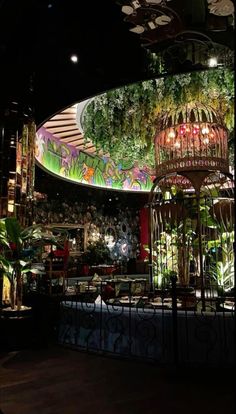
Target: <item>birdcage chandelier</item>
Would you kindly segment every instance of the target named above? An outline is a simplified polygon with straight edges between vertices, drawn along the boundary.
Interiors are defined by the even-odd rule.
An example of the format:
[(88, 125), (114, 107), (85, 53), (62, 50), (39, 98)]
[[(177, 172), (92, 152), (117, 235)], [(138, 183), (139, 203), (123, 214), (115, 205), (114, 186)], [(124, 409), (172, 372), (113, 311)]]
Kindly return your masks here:
[(200, 170), (209, 171), (220, 171), (225, 173), (229, 173), (228, 150), (228, 133), (221, 118), (211, 107), (196, 103), (191, 103), (181, 107), (177, 108), (173, 111), (166, 113), (162, 118), (155, 139), (156, 177), (158, 178), (170, 173), (175, 172)]

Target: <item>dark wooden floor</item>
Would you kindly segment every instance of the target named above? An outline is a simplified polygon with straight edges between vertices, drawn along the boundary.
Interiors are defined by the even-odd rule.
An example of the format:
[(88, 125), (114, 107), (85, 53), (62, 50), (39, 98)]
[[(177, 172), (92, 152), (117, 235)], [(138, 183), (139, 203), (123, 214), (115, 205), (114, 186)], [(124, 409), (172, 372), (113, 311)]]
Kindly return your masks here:
[(234, 412), (234, 394), (235, 380), (234, 369), (230, 379), (230, 370), (219, 370), (215, 368), (187, 368), (183, 369), (165, 368), (139, 362), (120, 360), (82, 353), (51, 345), (45, 348), (0, 354), (0, 414), (142, 414), (156, 413), (167, 414), (185, 413), (198, 414), (230, 414)]

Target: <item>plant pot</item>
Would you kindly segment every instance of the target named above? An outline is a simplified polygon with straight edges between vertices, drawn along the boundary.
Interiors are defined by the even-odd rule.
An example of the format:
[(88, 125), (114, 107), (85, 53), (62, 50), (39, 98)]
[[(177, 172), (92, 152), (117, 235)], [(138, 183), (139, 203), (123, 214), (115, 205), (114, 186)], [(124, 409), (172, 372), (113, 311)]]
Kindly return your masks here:
[(0, 343), (0, 348), (4, 350), (11, 351), (27, 348), (32, 346), (33, 336), (32, 334), (34, 326), (32, 308), (24, 306), (22, 306), (21, 310), (14, 309), (13, 311), (10, 307), (1, 310), (0, 323), (1, 336)]
[(14, 309), (13, 309), (10, 307), (3, 308), (1, 312), (1, 317), (6, 318), (11, 318), (9, 319), (15, 318), (21, 319), (19, 318), (26, 318), (32, 316), (32, 308), (27, 306), (22, 306), (20, 310)]
[(182, 303), (182, 308), (193, 308), (195, 307), (197, 302), (196, 300), (195, 289), (192, 287), (182, 287), (180, 286), (176, 288), (177, 296), (181, 301)]
[(188, 286), (184, 287), (186, 286), (177, 286), (176, 288), (177, 294), (183, 295), (190, 294), (195, 294), (195, 289), (192, 287)]

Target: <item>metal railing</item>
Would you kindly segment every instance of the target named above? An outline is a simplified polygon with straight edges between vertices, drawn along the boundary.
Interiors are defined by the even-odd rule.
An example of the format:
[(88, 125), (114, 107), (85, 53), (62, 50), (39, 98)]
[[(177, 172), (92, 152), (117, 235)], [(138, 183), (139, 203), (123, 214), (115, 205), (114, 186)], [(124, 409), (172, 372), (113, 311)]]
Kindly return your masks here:
[(164, 364), (200, 364), (232, 364), (234, 360), (235, 341), (234, 336), (234, 298), (220, 295), (220, 291), (216, 285), (206, 287), (205, 292), (204, 311), (202, 307), (202, 294), (196, 287), (182, 289), (176, 285), (174, 278), (171, 285), (150, 291), (150, 287), (146, 280), (123, 280), (105, 281), (93, 284), (92, 282), (78, 282), (73, 286), (68, 286), (66, 291), (60, 302), (60, 320), (58, 330), (58, 339), (60, 343), (77, 349), (125, 357), (154, 361)]

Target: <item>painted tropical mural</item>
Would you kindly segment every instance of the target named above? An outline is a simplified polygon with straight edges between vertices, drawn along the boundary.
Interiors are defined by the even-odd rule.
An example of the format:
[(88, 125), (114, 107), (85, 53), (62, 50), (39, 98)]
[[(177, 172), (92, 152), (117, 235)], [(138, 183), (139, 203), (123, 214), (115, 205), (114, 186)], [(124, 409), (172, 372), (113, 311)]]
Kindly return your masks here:
[(94, 186), (120, 190), (143, 191), (150, 191), (153, 178), (148, 168), (139, 169), (138, 166), (127, 160), (122, 160), (118, 165), (110, 158), (105, 156), (101, 157), (87, 153), (78, 149), (71, 145), (63, 143), (48, 132), (42, 127), (38, 132), (36, 138), (36, 158), (37, 162), (50, 172), (71, 181)]

